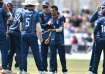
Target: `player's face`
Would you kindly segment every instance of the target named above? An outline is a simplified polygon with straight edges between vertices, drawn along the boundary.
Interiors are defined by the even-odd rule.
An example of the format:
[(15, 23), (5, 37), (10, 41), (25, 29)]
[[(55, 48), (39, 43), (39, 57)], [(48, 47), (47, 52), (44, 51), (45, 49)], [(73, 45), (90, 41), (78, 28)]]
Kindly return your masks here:
[(56, 16), (57, 12), (54, 8), (51, 8), (51, 11), (50, 9), (52, 16)]
[(42, 6), (44, 12), (47, 13), (49, 12), (49, 6), (45, 5)]

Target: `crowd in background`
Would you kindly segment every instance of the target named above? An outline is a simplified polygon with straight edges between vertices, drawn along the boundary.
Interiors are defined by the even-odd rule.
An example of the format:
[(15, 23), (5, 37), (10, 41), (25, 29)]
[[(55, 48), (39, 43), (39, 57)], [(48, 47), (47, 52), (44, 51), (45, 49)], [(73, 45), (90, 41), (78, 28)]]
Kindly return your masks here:
[(71, 11), (68, 10), (70, 9), (64, 9), (63, 13), (64, 17), (65, 15), (66, 21), (64, 25), (64, 29), (65, 41), (65, 45), (67, 46), (71, 46), (71, 50), (69, 51), (73, 52), (71, 51), (76, 52), (77, 52), (77, 51), (82, 49), (78, 47), (81, 46), (82, 46), (83, 51), (87, 51), (86, 52), (90, 51), (91, 47), (92, 47), (93, 39), (93, 34), (94, 24), (90, 23), (89, 20), (92, 14), (91, 9), (90, 11), (87, 7), (87, 9), (82, 9), (80, 14), (75, 14), (75, 12)]

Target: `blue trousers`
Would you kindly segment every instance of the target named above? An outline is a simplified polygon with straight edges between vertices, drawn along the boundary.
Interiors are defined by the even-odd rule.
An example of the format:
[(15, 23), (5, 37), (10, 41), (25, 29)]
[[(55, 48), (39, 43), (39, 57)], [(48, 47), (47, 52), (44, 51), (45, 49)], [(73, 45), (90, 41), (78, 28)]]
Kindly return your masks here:
[(16, 64), (20, 65), (19, 64), (20, 57), (21, 43), (21, 34), (19, 33), (17, 34), (13, 33), (9, 33), (9, 41), (10, 45), (9, 43), (10, 47), (9, 45), (10, 49), (9, 49), (8, 62), (9, 69), (10, 71), (12, 67), (13, 57), (16, 52), (16, 58), (15, 56), (16, 60), (15, 58)]
[[(89, 71), (92, 71), (92, 68), (94, 63), (93, 59), (94, 61), (94, 56), (96, 49), (96, 45), (94, 41), (92, 49), (92, 53), (90, 62), (89, 67)], [(98, 53), (98, 55), (99, 55), (99, 54)], [(100, 58), (99, 57), (99, 59), (100, 59)]]
[(50, 50), (51, 55), (49, 56), (51, 56), (50, 65), (50, 71), (52, 72), (56, 72), (57, 70), (57, 51), (58, 51), (60, 59), (60, 60), (62, 67), (62, 72), (67, 72), (66, 64), (65, 51), (64, 46), (60, 44), (54, 44), (56, 45), (52, 44), (51, 43), (50, 48), (51, 52)]
[(93, 47), (97, 49), (94, 50), (94, 54), (92, 60), (92, 66), (91, 71), (96, 74), (98, 74), (98, 66), (99, 64), (102, 51), (103, 49), (104, 54), (103, 67), (103, 74), (105, 74), (105, 47), (104, 43), (105, 45), (105, 40), (98, 40), (100, 41), (96, 41), (96, 45)]
[(24, 71), (22, 70), (27, 71), (27, 57), (29, 49), (30, 46), (34, 57), (34, 59), (36, 63), (36, 65), (39, 71), (43, 71), (43, 67), (40, 54), (39, 51), (39, 47), (36, 35), (32, 34), (24, 34), (23, 36), (22, 34), (21, 40), (22, 38), (21, 42), (22, 46), (21, 51), (21, 61), (20, 70), (22, 71)]
[(4, 33), (0, 33), (0, 46), (1, 54), (2, 58), (1, 56), (2, 60), (1, 58), (2, 62), (2, 65), (3, 69), (7, 69), (8, 67), (7, 68), (8, 62), (8, 51), (9, 47), (8, 46), (8, 42), (6, 36), (6, 34)]
[(41, 56), (43, 65), (44, 71), (47, 71), (48, 64), (47, 61), (48, 53), (48, 49), (49, 45), (44, 44), (46, 43), (41, 43)]

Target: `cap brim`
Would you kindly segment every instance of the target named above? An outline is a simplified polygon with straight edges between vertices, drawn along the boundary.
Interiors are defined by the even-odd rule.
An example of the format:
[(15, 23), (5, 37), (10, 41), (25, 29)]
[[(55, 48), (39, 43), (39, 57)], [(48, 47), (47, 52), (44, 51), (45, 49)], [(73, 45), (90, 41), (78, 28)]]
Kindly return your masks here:
[(33, 3), (22, 3), (23, 6), (28, 5), (39, 5), (39, 3), (31, 4)]
[(41, 5), (44, 6), (49, 6), (47, 5)]

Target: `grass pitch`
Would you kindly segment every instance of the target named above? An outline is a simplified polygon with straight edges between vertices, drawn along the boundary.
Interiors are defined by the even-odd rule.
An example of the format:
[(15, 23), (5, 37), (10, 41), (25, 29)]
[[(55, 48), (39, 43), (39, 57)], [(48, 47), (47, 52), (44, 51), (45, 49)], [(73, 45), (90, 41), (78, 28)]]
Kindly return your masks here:
[[(88, 74), (89, 61), (90, 62), (89, 60), (67, 60), (67, 68), (68, 68), (68, 74)], [(31, 57), (30, 56), (28, 57), (28, 73), (30, 73), (30, 74), (38, 74), (38, 71), (36, 67), (33, 57), (31, 56)], [(58, 60), (58, 74), (62, 74), (62, 71), (61, 70), (62, 70), (62, 68), (59, 60)], [(100, 63), (100, 65), (99, 65), (99, 71), (98, 71), (99, 73), (98, 74), (102, 74), (102, 62)], [(13, 70), (15, 72), (19, 71), (17, 70), (13, 67)], [(14, 65), (13, 66), (14, 66)]]

